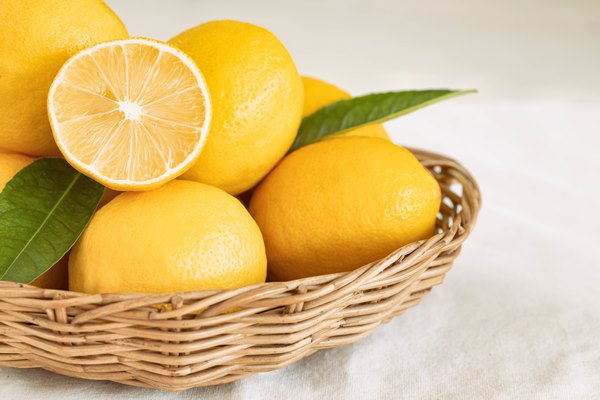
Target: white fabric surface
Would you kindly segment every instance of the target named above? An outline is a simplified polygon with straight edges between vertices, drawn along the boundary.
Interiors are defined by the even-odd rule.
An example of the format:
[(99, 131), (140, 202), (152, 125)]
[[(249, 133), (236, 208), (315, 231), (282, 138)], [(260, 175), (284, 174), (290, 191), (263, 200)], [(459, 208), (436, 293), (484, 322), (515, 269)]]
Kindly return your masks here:
[[(115, 0), (109, 2), (129, 25), (131, 32), (165, 39), (200, 20), (228, 17), (249, 20), (271, 27), (289, 45), (301, 69), (335, 81), (357, 93), (396, 88), (438, 86), (478, 87), (483, 94), (458, 99), (409, 115), (387, 124), (396, 142), (452, 155), (470, 169), (481, 185), (484, 202), (478, 225), (444, 284), (435, 288), (419, 305), (381, 328), (358, 344), (317, 353), (286, 368), (222, 386), (175, 393), (138, 389), (112, 383), (69, 379), (43, 371), (0, 368), (0, 400), (71, 399), (339, 399), (600, 399), (600, 225), (598, 175), (600, 168), (600, 92), (598, 39), (600, 31), (599, 2), (579, 0), (570, 2), (519, 1), (485, 2), (458, 0), (420, 2), (373, 0), (364, 3), (334, 0), (317, 2), (234, 1), (218, 2)], [(309, 29), (301, 30), (300, 23), (313, 13)], [(374, 62), (377, 53), (385, 55), (382, 62)], [(330, 49), (348, 46), (332, 54)], [(318, 40), (327, 33), (327, 41)]]

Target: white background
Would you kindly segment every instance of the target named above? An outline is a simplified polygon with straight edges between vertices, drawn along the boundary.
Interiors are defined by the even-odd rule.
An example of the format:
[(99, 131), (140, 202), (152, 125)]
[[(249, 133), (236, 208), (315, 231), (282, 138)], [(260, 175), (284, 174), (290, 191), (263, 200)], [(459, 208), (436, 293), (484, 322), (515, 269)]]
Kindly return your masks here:
[(112, 383), (84, 381), (60, 377), (43, 371), (0, 368), (0, 399), (60, 399), (105, 398), (142, 399), (288, 399), (341, 398), (490, 399), (600, 399), (600, 221), (598, 184), (600, 137), (600, 2), (592, 0), (445, 0), (407, 1), (378, 0), (274, 1), (113, 0), (108, 2), (123, 19), (132, 34), (166, 39), (203, 21), (226, 18), (245, 20), (269, 28), (287, 45), (302, 73), (324, 78), (356, 94), (395, 89), (443, 87), (480, 89), (480, 94), (437, 105), (386, 124), (396, 142), (452, 155), (470, 169), (480, 183), (485, 203), (477, 227), (446, 281), (415, 307), (355, 345), (318, 353), (285, 369), (214, 388), (200, 388), (177, 394), (132, 388)]

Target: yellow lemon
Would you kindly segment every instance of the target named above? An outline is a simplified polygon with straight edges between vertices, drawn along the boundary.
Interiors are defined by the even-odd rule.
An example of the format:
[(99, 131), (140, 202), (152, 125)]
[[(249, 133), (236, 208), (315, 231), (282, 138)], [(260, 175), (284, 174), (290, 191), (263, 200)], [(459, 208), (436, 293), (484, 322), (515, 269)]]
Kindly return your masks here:
[(1, 0), (0, 5), (0, 104), (0, 149), (10, 152), (16, 152), (39, 156), (60, 154), (54, 142), (48, 121), (46, 109), (46, 101), (49, 88), (54, 77), (63, 63), (71, 56), (80, 50), (101, 42), (128, 37), (126, 29), (117, 16), (101, 0)]
[(249, 210), (261, 229), (265, 242), (270, 273), (278, 281), (351, 270), (383, 257), (405, 244), (430, 237), (434, 231), (441, 198), (439, 184), (408, 150), (381, 138), (350, 136), (326, 140), (303, 147), (284, 158), (254, 191)]
[(34, 158), (27, 156), (19, 154), (4, 153), (0, 153), (0, 191), (2, 191), (6, 185), (14, 176), (18, 172), (27, 166), (34, 161)]
[(229, 289), (264, 282), (266, 275), (266, 261), (265, 248), (259, 228), (239, 201), (220, 189), (196, 182), (176, 180), (154, 190), (143, 192), (129, 192), (121, 194), (97, 212), (72, 252), (69, 263), (69, 285), (71, 290), (89, 293), (130, 292), (157, 293), (192, 290)]
[[(331, 84), (315, 78), (303, 76), (302, 79), (304, 90), (304, 97), (303, 118), (326, 106), (334, 102), (341, 100), (350, 99), (351, 95), (345, 91)], [(341, 135), (342, 136), (363, 136), (378, 137), (388, 139), (388, 135), (382, 124), (372, 124), (352, 130)]]
[(286, 153), (294, 139), (301, 119), (303, 96), (302, 82), (292, 59), (284, 46), (271, 32), (251, 24), (234, 21), (215, 21), (200, 25), (184, 32), (171, 39), (170, 43), (180, 48), (192, 57), (206, 78), (213, 105), (213, 119), (206, 146), (195, 165), (182, 178), (216, 186), (234, 195), (245, 191), (259, 182)]
[(68, 162), (80, 172), (116, 191), (135, 191), (155, 188), (180, 175), (194, 163), (205, 143), (210, 123), (211, 106), (203, 76), (190, 58), (176, 48), (157, 41), (140, 38), (133, 38), (99, 44), (75, 55), (61, 68), (50, 89), (48, 97), (48, 112), (56, 143)]
[[(53, 289), (67, 289), (67, 262), (68, 258), (66, 255), (50, 269), (31, 283), (32, 285), (44, 288)], [(34, 159), (30, 157), (18, 154), (0, 153), (0, 191), (2, 191), (7, 183), (11, 180), (14, 175), (31, 163)]]

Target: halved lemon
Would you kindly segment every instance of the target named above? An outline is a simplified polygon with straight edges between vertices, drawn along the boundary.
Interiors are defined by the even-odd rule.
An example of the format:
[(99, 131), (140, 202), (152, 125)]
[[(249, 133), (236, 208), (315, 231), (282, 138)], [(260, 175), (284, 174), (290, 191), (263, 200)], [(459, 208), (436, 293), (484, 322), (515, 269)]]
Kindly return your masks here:
[(68, 60), (58, 73), (49, 91), (48, 112), (55, 140), (64, 157), (75, 169), (114, 190), (125, 191), (148, 190), (159, 186), (180, 175), (193, 165), (205, 144), (211, 117), (211, 105), (204, 77), (190, 58), (180, 51), (164, 43), (144, 38), (132, 38), (100, 44), (85, 50)]

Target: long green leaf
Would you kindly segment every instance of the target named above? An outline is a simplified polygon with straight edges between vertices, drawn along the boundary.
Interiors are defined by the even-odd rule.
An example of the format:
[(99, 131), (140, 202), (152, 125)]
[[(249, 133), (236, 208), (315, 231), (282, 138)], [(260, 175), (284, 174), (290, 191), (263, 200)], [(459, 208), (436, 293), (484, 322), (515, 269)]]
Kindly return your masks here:
[(434, 103), (457, 96), (477, 92), (473, 90), (455, 90), (440, 89), (436, 90), (424, 90), (377, 93), (338, 101), (327, 106), (304, 118), (302, 122), (295, 140), (290, 151), (314, 142), (331, 135), (340, 134), (361, 126), (383, 122), (414, 111)]
[(41, 159), (35, 161), (15, 175), (0, 194), (0, 279), (25, 283), (29, 283), (45, 272), (63, 257), (76, 241), (91, 218), (102, 196), (104, 190), (103, 186), (77, 172), (63, 159)]

